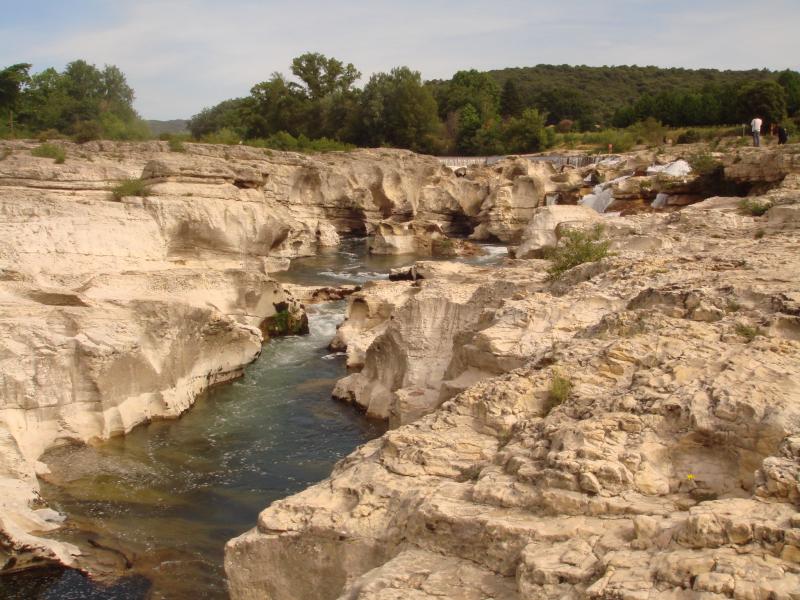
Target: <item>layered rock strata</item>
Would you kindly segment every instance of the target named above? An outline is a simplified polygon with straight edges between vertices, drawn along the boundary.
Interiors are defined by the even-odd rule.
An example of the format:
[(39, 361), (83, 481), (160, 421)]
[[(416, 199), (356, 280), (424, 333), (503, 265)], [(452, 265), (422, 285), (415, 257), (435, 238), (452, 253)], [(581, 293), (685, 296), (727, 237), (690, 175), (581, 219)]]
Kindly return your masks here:
[[(187, 144), (185, 152), (170, 152), (164, 142), (129, 144), (98, 142), (81, 145), (64, 143), (67, 157), (63, 164), (30, 155), (34, 142), (0, 143), (0, 458), (0, 565), (6, 552), (15, 555), (7, 564), (18, 568), (39, 555), (70, 564), (77, 549), (29, 534), (54, 528), (61, 517), (41, 508), (36, 474), (48, 468), (38, 460), (47, 448), (71, 441), (102, 440), (156, 418), (175, 417), (188, 408), (205, 388), (240, 375), (244, 366), (258, 356), (265, 333), (301, 332), (305, 325), (297, 303), (268, 273), (286, 268), (288, 257), (315, 253), (320, 246), (337, 245), (339, 234), (370, 231), (385, 218), (432, 220), (444, 232), (463, 229), (465, 214), (476, 207), (471, 184), (458, 180), (433, 159), (399, 151), (363, 151), (311, 157), (249, 148)], [(114, 189), (121, 181), (136, 180), (127, 193)]]
[(768, 198), (774, 205), (763, 218), (742, 214), (738, 199), (715, 198), (675, 213), (623, 218), (627, 225), (608, 229), (616, 250), (612, 256), (573, 268), (556, 281), (548, 279), (544, 260), (517, 260), (492, 270), (418, 265), (422, 279), (369, 286), (351, 298), (351, 336), (377, 334), (364, 350), (363, 369), (347, 393), (368, 398), (366, 408), (405, 424), (362, 447), (338, 464), (329, 479), (262, 511), (256, 527), (226, 546), (226, 567), (233, 599), (369, 600), (446, 598), (643, 600), (797, 598), (800, 587), (800, 273), (800, 194), (791, 175)]

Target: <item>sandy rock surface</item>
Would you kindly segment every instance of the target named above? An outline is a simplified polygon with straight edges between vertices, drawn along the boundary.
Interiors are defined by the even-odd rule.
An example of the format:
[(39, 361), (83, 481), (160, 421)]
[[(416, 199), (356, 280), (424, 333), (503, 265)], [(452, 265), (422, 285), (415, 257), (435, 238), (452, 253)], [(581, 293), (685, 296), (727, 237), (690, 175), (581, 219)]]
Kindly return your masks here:
[[(683, 599), (792, 599), (800, 597), (800, 217), (800, 192), (792, 175), (765, 197), (774, 207), (761, 218), (742, 213), (738, 198), (715, 198), (674, 213), (622, 218), (606, 231), (617, 249), (612, 256), (573, 268), (556, 281), (547, 280), (544, 260), (515, 260), (490, 269), (417, 265), (423, 276), (415, 281), (385, 282), (352, 295), (346, 342), (376, 333), (364, 351), (363, 370), (340, 382), (340, 392), (398, 427), (341, 460), (328, 480), (264, 509), (254, 529), (227, 544), (226, 567), (233, 599), (383, 600), (413, 598), (666, 600)], [(556, 380), (568, 381), (566, 393), (556, 391)]]

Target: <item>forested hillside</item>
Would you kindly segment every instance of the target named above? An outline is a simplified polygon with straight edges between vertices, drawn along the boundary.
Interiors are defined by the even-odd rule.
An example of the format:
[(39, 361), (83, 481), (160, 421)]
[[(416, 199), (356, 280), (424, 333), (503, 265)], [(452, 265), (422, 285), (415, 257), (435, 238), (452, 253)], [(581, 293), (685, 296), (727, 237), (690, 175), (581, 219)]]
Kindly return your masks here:
[(488, 72), (502, 88), (509, 80), (517, 87), (525, 103), (537, 106), (548, 113), (550, 120), (556, 122), (564, 118), (583, 119), (590, 123), (611, 124), (614, 114), (622, 108), (631, 105), (644, 96), (666, 93), (689, 94), (731, 86), (736, 87), (749, 82), (775, 79), (775, 73), (767, 70), (723, 71), (712, 69), (702, 69), (662, 68), (650, 66), (626, 66), (600, 67), (557, 65), (538, 65), (534, 67), (510, 68)]
[[(682, 127), (737, 125), (760, 114), (768, 126), (781, 120), (791, 131), (800, 115), (800, 72), (763, 70), (735, 71), (672, 69), (632, 66), (602, 67), (542, 65), (484, 72), (475, 70), (459, 71), (449, 80), (424, 81), (420, 73), (404, 66), (373, 75), (360, 87), (361, 73), (354, 65), (317, 53), (306, 53), (294, 59), (289, 67), (290, 75), (276, 73), (252, 87), (249, 96), (226, 100), (195, 115), (187, 124), (193, 139), (222, 143), (246, 142), (284, 150), (320, 151), (361, 146), (393, 146), (427, 153), (475, 155), (532, 152), (553, 146), (559, 134), (592, 133), (607, 128), (628, 128), (627, 132), (614, 131), (606, 141), (620, 140), (614, 146), (633, 145), (645, 128), (650, 138), (661, 137), (661, 126)], [(51, 68), (32, 75), (28, 64), (13, 65), (0, 71), (0, 114), (4, 115), (0, 135), (35, 135), (47, 132), (83, 140), (104, 137), (114, 139), (140, 139), (153, 134), (167, 136), (177, 133), (158, 124), (152, 133), (132, 108), (134, 93), (119, 68), (106, 65), (103, 70), (78, 59), (59, 72)]]

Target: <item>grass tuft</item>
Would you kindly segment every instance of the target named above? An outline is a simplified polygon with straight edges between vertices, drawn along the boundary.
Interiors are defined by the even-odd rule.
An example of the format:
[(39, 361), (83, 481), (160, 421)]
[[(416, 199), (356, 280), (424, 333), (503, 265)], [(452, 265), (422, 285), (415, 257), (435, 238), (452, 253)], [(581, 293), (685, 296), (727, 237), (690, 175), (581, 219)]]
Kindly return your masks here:
[(122, 182), (111, 190), (115, 199), (120, 200), (124, 197), (134, 196), (145, 197), (149, 196), (151, 192), (149, 184), (145, 180), (139, 179), (129, 179)]
[(744, 213), (753, 216), (763, 216), (773, 205), (769, 202), (761, 202), (756, 200), (744, 199), (739, 202), (739, 209)]
[(758, 327), (745, 324), (741, 323), (738, 323), (735, 328), (736, 333), (745, 339), (747, 343), (752, 342), (756, 337), (763, 336), (764, 332)]
[(32, 156), (53, 159), (56, 164), (64, 164), (66, 157), (66, 152), (63, 147), (52, 144), (45, 143), (35, 148), (31, 152)]
[(554, 371), (548, 392), (548, 396), (547, 413), (551, 412), (554, 408), (560, 405), (570, 396), (573, 387), (570, 379), (563, 376), (559, 371)]

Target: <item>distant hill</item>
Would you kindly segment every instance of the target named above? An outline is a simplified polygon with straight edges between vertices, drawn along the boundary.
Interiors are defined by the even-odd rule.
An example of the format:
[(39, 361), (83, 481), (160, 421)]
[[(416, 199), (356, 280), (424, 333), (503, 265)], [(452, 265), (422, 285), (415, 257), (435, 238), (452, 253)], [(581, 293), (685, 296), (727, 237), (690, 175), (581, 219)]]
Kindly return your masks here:
[(511, 68), (488, 71), (501, 87), (509, 80), (513, 80), (517, 85), (526, 105), (548, 105), (549, 95), (566, 93), (594, 108), (595, 114), (606, 123), (618, 108), (632, 104), (646, 94), (654, 96), (664, 92), (694, 93), (731, 84), (736, 85), (755, 80), (775, 79), (777, 74), (766, 69), (737, 71), (709, 69), (662, 68), (653, 66), (624, 66), (602, 67), (559, 65), (538, 65), (533, 67)]
[(157, 136), (163, 133), (176, 134), (188, 133), (188, 126), (189, 120), (185, 119), (174, 119), (172, 120), (148, 120), (146, 121), (153, 135)]

